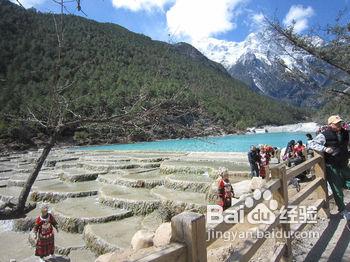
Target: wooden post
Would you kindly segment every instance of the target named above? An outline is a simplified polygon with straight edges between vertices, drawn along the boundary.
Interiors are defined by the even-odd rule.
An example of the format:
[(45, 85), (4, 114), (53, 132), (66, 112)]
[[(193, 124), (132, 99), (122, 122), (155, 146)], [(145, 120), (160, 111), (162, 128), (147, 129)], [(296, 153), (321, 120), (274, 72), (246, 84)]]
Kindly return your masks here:
[(265, 172), (266, 176), (265, 175), (265, 180), (268, 181), (271, 179), (271, 173), (270, 172), (271, 170), (268, 164), (265, 168)]
[(329, 199), (327, 183), (326, 176), (326, 171), (324, 158), (323, 153), (314, 151), (314, 156), (320, 155), (323, 159), (315, 165), (315, 176), (324, 179), (324, 181), (320, 187), (316, 190), (318, 198), (322, 199), (326, 202), (325, 203), (322, 209), (323, 211), (323, 215), (328, 218), (329, 218), (330, 214), (329, 203)]
[(286, 170), (286, 166), (284, 164), (280, 164), (276, 166), (275, 165), (272, 169), (271, 167), (271, 179), (279, 179), (281, 184), (281, 185), (278, 191), (276, 191), (273, 193), (274, 197), (274, 199), (278, 201), (279, 207), (280, 209), (282, 206), (286, 206), (288, 203), (288, 185), (287, 183), (288, 181), (284, 183), (285, 179)]
[[(280, 209), (283, 205), (284, 206), (284, 210), (288, 210), (288, 200), (289, 202), (288, 193), (288, 184), (286, 170), (286, 166), (285, 164), (281, 164), (271, 169), (271, 178), (274, 179), (280, 179), (281, 185), (280, 189), (274, 193), (274, 199), (278, 201), (279, 207)], [(288, 221), (287, 223), (279, 224), (279, 226), (278, 227), (282, 234), (282, 238), (278, 240), (286, 245), (285, 246), (282, 258), (283, 261), (292, 261), (292, 248), (291, 243), (292, 239), (289, 237), (287, 237), (291, 235), (290, 223)]]
[[(286, 245), (286, 248), (282, 258), (283, 261), (292, 261), (292, 249), (291, 240), (292, 242), (291, 236), (291, 232), (290, 223), (289, 222), (281, 224), (281, 228), (283, 235), (283, 239)], [(284, 165), (281, 169), (281, 174), (280, 172), (281, 180), (281, 194), (283, 199), (283, 203), (286, 211), (287, 210), (288, 211), (289, 204), (288, 187), (288, 183), (286, 170), (286, 166)]]
[(172, 233), (172, 241), (178, 242), (185, 243), (187, 247), (187, 262), (207, 262), (206, 239), (206, 234), (205, 219), (204, 215), (192, 212), (184, 212), (180, 214), (173, 217), (171, 221)]

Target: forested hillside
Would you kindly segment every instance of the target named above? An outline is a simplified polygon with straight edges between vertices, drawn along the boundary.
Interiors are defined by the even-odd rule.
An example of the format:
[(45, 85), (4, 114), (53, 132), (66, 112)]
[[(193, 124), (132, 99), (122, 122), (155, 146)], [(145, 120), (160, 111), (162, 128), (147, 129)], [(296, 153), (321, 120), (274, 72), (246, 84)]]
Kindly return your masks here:
[(176, 100), (165, 106), (170, 107), (167, 113), (156, 116), (154, 122), (146, 121), (137, 125), (123, 126), (114, 126), (98, 124), (73, 130), (67, 130), (66, 135), (73, 135), (78, 143), (91, 143), (147, 140), (213, 134), (221, 131), (232, 132), (246, 127), (267, 124), (284, 124), (304, 120), (306, 112), (252, 92), (241, 82), (232, 78), (221, 65), (209, 60), (188, 44), (171, 45), (166, 43), (152, 40), (146, 36), (133, 33), (115, 24), (101, 23), (71, 15), (64, 15), (64, 48), (61, 65), (58, 70), (54, 67), (57, 56), (57, 38), (54, 19), (60, 19), (57, 15), (39, 13), (34, 10), (25, 10), (7, 1), (0, 1), (0, 102), (1, 106), (0, 135), (3, 143), (15, 140), (29, 141), (36, 137), (45, 137), (45, 131), (33, 125), (24, 124), (20, 119), (30, 108), (48, 107), (48, 86), (54, 83), (54, 69), (60, 71), (60, 83), (67, 83), (67, 87), (63, 92), (69, 102), (70, 110), (76, 114), (84, 115), (105, 116), (116, 114), (134, 103), (140, 92), (147, 94), (148, 99), (144, 102), (145, 106), (155, 104), (160, 100), (180, 92)]

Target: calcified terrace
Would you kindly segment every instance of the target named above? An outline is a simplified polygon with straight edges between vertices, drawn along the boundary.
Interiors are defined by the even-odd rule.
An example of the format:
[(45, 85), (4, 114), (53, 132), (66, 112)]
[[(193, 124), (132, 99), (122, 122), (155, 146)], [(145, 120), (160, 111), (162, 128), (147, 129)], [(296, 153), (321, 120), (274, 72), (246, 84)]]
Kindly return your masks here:
[[(33, 242), (28, 239), (29, 230), (33, 227), (34, 219), (40, 212), (40, 203), (49, 201), (51, 209), (59, 224), (61, 231), (56, 238), (56, 248), (58, 253), (69, 256), (72, 261), (94, 261), (95, 256), (112, 251), (127, 248), (134, 233), (142, 228), (153, 232), (163, 222), (168, 220), (174, 215), (185, 210), (190, 210), (204, 213), (210, 200), (211, 190), (215, 189), (218, 168), (222, 166), (228, 168), (232, 184), (248, 179), (249, 168), (245, 153), (213, 153), (137, 152), (115, 151), (90, 151), (55, 149), (50, 155), (31, 190), (30, 201), (37, 202), (37, 207), (24, 218), (10, 221), (2, 221), (0, 227), (0, 261), (8, 261), (13, 258), (19, 261), (32, 257), (34, 253)], [(40, 152), (29, 152), (25, 154), (6, 155), (0, 158), (0, 202), (17, 198)]]

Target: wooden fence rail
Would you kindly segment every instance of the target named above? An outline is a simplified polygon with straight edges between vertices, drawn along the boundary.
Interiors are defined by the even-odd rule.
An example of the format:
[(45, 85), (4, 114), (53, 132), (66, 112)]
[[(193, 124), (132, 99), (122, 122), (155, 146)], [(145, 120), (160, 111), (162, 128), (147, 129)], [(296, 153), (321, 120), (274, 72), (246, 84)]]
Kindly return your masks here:
[[(290, 206), (296, 206), (308, 198), (311, 194), (315, 194), (312, 204), (318, 212), (322, 210), (324, 216), (329, 216), (329, 199), (325, 177), (325, 166), (323, 156), (315, 152), (315, 156), (301, 164), (287, 170), (285, 163), (277, 165), (270, 170), (271, 174), (264, 189), (262, 189), (262, 194), (266, 190), (271, 191), (274, 199), (278, 201), (280, 207), (284, 207), (287, 211)], [(213, 241), (206, 241), (207, 230), (224, 232), (235, 225), (223, 222), (218, 224), (209, 224), (205, 225), (205, 216), (191, 212), (184, 212), (172, 218), (172, 229), (173, 235), (172, 240), (177, 243), (172, 243), (161, 250), (136, 261), (141, 262), (170, 262), (174, 261), (203, 262), (207, 261), (207, 253), (206, 249)], [(316, 178), (310, 182), (299, 192), (292, 196), (289, 195), (288, 186), (290, 180), (300, 174), (310, 169), (314, 169)], [(307, 225), (307, 222), (298, 224), (291, 229), (291, 223), (280, 223), (281, 215), (277, 212), (275, 220), (264, 228), (265, 232), (270, 232), (275, 229), (282, 231), (282, 236), (287, 235), (292, 235), (301, 230)], [(292, 261), (292, 254), (291, 237), (282, 237), (279, 242), (271, 259), (272, 262), (281, 261)], [(258, 238), (253, 240), (240, 252), (236, 253), (231, 256), (230, 261), (249, 261), (266, 240), (265, 238)], [(243, 211), (245, 215), (264, 200), (255, 201), (254, 206), (250, 208), (245, 207), (243, 199), (227, 210)], [(228, 215), (226, 210), (223, 215)]]

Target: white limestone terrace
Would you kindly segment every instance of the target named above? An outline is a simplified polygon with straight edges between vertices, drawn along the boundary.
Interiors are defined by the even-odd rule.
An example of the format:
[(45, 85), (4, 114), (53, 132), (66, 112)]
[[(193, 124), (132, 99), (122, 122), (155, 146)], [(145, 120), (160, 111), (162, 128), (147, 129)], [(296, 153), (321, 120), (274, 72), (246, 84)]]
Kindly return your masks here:
[[(66, 149), (54, 149), (50, 155), (31, 191), (30, 200), (37, 202), (37, 208), (28, 213), (24, 218), (12, 220), (11, 225), (4, 230), (0, 230), (0, 245), (6, 247), (6, 252), (0, 249), (0, 261), (8, 261), (13, 258), (19, 261), (33, 261), (34, 249), (28, 240), (29, 231), (33, 226), (35, 219), (39, 214), (42, 201), (49, 202), (50, 207), (58, 222), (62, 232), (57, 235), (56, 251), (60, 254), (67, 256), (73, 261), (95, 261), (95, 255), (114, 250), (122, 250), (130, 246), (131, 239), (135, 232), (140, 229), (155, 231), (159, 224), (166, 221), (172, 216), (185, 210), (193, 210), (204, 213), (208, 202), (207, 192), (216, 182), (216, 172), (219, 167), (223, 166), (228, 168), (233, 183), (245, 180), (249, 170), (246, 153), (199, 153), (120, 151), (86, 151)], [(0, 201), (16, 200), (40, 152), (32, 152), (0, 157)], [(19, 242), (23, 250), (17, 254)]]

